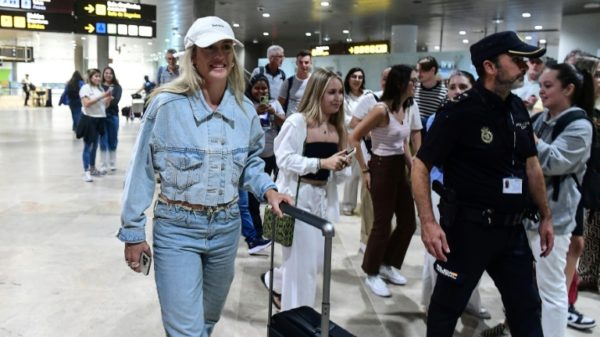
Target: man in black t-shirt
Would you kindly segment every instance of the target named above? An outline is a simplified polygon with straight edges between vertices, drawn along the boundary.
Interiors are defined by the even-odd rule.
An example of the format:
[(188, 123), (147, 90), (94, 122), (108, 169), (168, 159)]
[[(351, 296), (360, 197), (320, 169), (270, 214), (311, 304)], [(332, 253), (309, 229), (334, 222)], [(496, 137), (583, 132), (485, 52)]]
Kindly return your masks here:
[[(547, 256), (553, 247), (553, 235), (551, 215), (547, 204), (544, 179), (538, 160), (529, 115), (520, 98), (511, 93), (512, 85), (524, 76), (526, 65), (522, 57), (539, 57), (545, 53), (545, 49), (527, 45), (513, 32), (501, 32), (489, 36), (471, 46), (471, 57), (480, 79), (473, 88), (441, 108), (413, 164), (412, 178), (414, 194), (422, 226), (422, 239), (429, 253), (436, 257), (434, 268), (438, 275), (428, 312), (427, 337), (449, 337), (453, 335), (457, 320), (462, 313), (474, 288), (485, 270), (492, 277), (502, 296), (512, 336), (542, 336), (541, 321), (541, 304), (533, 270), (534, 257), (531, 252), (522, 222), (533, 199), (541, 217), (540, 229), (542, 257)], [(440, 225), (434, 219), (430, 196), (429, 171), (433, 165), (444, 169), (444, 187), (434, 185), (441, 195), (440, 212)]]

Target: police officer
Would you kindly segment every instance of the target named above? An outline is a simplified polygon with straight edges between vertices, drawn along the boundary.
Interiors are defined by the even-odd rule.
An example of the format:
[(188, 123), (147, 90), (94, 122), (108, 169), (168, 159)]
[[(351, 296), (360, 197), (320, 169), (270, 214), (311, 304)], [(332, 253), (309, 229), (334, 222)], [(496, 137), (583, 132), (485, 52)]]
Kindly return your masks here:
[[(522, 224), (529, 204), (537, 206), (541, 219), (540, 231), (542, 256), (548, 256), (553, 246), (553, 234), (551, 214), (547, 204), (544, 180), (538, 160), (529, 115), (520, 98), (511, 93), (512, 85), (524, 76), (527, 67), (522, 57), (541, 57), (546, 49), (527, 45), (513, 32), (502, 32), (488, 36), (471, 46), (471, 58), (479, 77), (475, 86), (457, 99), (441, 108), (413, 164), (412, 184), (422, 226), (422, 240), (429, 253), (437, 259), (434, 266), (438, 276), (429, 308), (427, 323), (427, 337), (452, 337), (457, 322), (484, 270), (491, 276), (501, 293), (512, 336), (542, 336), (541, 321), (541, 301), (537, 290), (533, 268), (534, 259)], [(432, 166), (444, 167), (440, 225), (434, 219), (430, 194), (429, 171)]]

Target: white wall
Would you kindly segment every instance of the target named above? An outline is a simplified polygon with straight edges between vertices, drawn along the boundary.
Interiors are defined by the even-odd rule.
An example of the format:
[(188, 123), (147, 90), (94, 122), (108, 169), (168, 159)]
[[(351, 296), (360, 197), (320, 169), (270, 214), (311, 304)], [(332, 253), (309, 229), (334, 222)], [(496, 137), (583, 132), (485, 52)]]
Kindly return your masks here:
[(565, 15), (562, 19), (562, 25), (560, 33), (560, 36), (558, 60), (562, 61), (567, 54), (572, 50), (577, 48), (600, 57), (600, 39), (598, 33), (598, 22), (600, 22), (600, 13), (595, 13), (593, 14)]

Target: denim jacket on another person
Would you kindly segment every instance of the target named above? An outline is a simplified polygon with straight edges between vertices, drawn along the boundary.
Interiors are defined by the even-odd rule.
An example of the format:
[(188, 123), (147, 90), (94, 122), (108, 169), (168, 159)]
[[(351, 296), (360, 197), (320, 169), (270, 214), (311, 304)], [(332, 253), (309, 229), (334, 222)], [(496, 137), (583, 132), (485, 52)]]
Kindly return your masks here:
[[(545, 179), (549, 206), (551, 210), (555, 235), (563, 235), (571, 233), (575, 227), (575, 215), (581, 195), (571, 174), (575, 174), (580, 183), (586, 170), (586, 163), (590, 156), (592, 139), (592, 127), (589, 121), (581, 119), (572, 122), (558, 135), (556, 139), (552, 140), (551, 135), (558, 119), (569, 111), (582, 109), (573, 107), (562, 112), (554, 118), (549, 117), (546, 109), (532, 125), (534, 131), (539, 138), (537, 145), (538, 157)], [(552, 197), (554, 192), (552, 176), (565, 176), (560, 185), (558, 200), (554, 201)], [(539, 224), (527, 220), (526, 225), (527, 229), (537, 229)]]
[(133, 155), (125, 180), (122, 202), (121, 227), (117, 237), (122, 241), (132, 243), (144, 241), (146, 217), (144, 212), (151, 205), (155, 190), (155, 172), (161, 176), (160, 193), (168, 199), (197, 205), (214, 206), (229, 203), (238, 198), (238, 187), (247, 190), (262, 200), (267, 189), (276, 189), (276, 185), (264, 172), (264, 162), (259, 156), (264, 146), (264, 136), (258, 117), (251, 102), (246, 97), (241, 107), (232, 93), (228, 88), (216, 110), (212, 111), (201, 93), (191, 96), (169, 93), (161, 93), (152, 100), (144, 116), (133, 151)]

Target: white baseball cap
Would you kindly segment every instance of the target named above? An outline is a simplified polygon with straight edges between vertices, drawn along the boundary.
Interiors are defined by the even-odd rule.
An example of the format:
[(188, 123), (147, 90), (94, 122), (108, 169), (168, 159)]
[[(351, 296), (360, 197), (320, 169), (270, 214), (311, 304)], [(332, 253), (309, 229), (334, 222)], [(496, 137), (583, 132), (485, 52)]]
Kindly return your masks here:
[(205, 48), (213, 44), (222, 40), (231, 40), (242, 47), (244, 46), (240, 41), (235, 38), (232, 28), (227, 22), (216, 16), (206, 16), (208, 17), (203, 17), (196, 20), (189, 29), (184, 39), (184, 43), (185, 49), (189, 48), (195, 45), (202, 48)]

